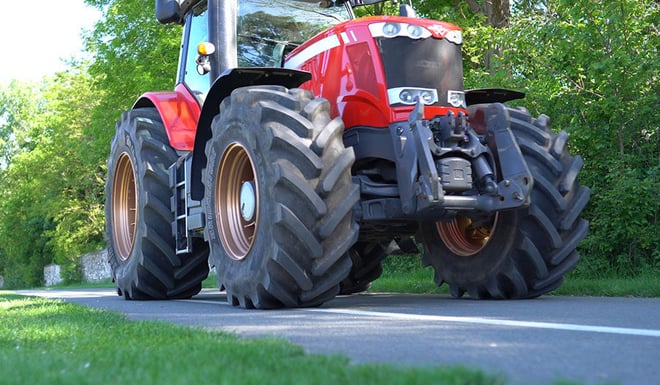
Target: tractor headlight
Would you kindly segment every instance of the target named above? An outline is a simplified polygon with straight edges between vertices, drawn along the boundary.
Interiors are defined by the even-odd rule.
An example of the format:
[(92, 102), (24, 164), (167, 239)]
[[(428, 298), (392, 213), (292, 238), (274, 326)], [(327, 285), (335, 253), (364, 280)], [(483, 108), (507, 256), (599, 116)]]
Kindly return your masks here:
[(466, 107), (465, 100), (465, 96), (464, 92), (460, 91), (448, 91), (447, 99), (448, 103), (454, 107)]
[(412, 104), (415, 102), (415, 98), (413, 92), (410, 91), (412, 90), (407, 90), (403, 89), (399, 94), (399, 100), (404, 103), (408, 104)]
[(394, 37), (398, 35), (401, 30), (401, 25), (398, 23), (384, 23), (382, 27), (382, 34), (386, 37)]
[(446, 39), (451, 42), (457, 44), (462, 44), (463, 40), (462, 36), (462, 32), (454, 30), (455, 31), (452, 31), (448, 32), (444, 39)]
[(391, 38), (396, 37), (406, 37), (414, 39), (420, 39), (427, 38), (432, 36), (431, 32), (427, 29), (421, 26), (406, 23), (390, 22), (377, 22), (369, 25), (369, 27), (372, 37), (376, 38), (379, 37)]
[(415, 105), (418, 99), (422, 101), (423, 104), (430, 105), (434, 104), (438, 102), (438, 97), (437, 90), (433, 89), (429, 89), (408, 87), (398, 87), (394, 88), (388, 89), (388, 97), (391, 105), (396, 104)]
[(422, 27), (416, 25), (410, 24), (406, 27), (409, 37), (410, 37), (414, 39), (418, 39), (422, 37), (424, 30)]
[(424, 104), (431, 104), (435, 103), (436, 100), (437, 102), (437, 94), (428, 90), (425, 90), (420, 92), (420, 96)]

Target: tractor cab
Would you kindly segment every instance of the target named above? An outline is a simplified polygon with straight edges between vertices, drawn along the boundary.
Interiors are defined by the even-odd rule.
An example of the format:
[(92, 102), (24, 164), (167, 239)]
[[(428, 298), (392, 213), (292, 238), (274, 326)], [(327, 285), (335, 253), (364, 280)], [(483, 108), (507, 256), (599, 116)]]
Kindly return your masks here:
[[(223, 83), (214, 87), (229, 91), (240, 86), (259, 84), (267, 76), (273, 82), (290, 87), (303, 87), (331, 102), (333, 118), (341, 115), (347, 127), (366, 126), (386, 127), (395, 121), (406, 121), (418, 99), (422, 99), (425, 109), (424, 116), (430, 119), (451, 111), (455, 114), (466, 113), (461, 52), (462, 35), (459, 28), (452, 24), (417, 18), (410, 5), (401, 5), (400, 16), (374, 16), (355, 20), (354, 8), (368, 5), (374, 8), (368, 13), (382, 13), (385, 1), (362, 0), (340, 1), (270, 0), (225, 1), (209, 0), (195, 1), (157, 0), (157, 19), (163, 23), (177, 22), (184, 25), (177, 84), (185, 85), (201, 106), (215, 83)], [(218, 81), (230, 71), (237, 76)], [(218, 90), (220, 99), (229, 95)]]
[(354, 17), (348, 4), (330, 1), (310, 1), (252, 0), (238, 2), (234, 5), (229, 5), (227, 1), (192, 1), (158, 0), (156, 4), (157, 19), (162, 23), (177, 23), (185, 25), (181, 49), (177, 82), (185, 84), (201, 103), (214, 81), (226, 70), (236, 68), (272, 68), (282, 67), (286, 55), (318, 33), (334, 25), (350, 19)]

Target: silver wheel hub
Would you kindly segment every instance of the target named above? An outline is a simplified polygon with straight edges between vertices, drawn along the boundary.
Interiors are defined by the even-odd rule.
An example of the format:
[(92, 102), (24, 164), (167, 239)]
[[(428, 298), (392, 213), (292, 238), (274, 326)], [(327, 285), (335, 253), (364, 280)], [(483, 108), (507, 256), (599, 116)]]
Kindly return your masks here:
[(246, 181), (242, 183), (240, 193), (240, 206), (241, 214), (242, 218), (246, 221), (250, 221), (254, 220), (256, 208), (256, 197), (255, 186), (254, 181)]

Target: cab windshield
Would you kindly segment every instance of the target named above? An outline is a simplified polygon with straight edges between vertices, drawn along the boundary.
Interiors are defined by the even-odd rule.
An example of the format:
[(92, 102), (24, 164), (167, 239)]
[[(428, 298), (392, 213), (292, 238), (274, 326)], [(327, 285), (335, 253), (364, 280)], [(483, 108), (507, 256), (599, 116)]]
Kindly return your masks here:
[(241, 0), (239, 4), (238, 31), (238, 64), (242, 67), (281, 67), (284, 56), (300, 44), (308, 40), (315, 35), (336, 24), (350, 19), (350, 14), (343, 2), (313, 0), (312, 1), (278, 0)]

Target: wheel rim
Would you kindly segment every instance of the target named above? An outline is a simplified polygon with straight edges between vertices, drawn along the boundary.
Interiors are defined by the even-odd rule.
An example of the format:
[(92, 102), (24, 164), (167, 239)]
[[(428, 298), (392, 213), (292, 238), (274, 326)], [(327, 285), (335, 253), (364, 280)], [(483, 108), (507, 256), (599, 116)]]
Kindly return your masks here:
[(112, 191), (112, 220), (113, 242), (117, 253), (120, 260), (125, 261), (129, 259), (134, 245), (137, 219), (137, 195), (134, 170), (132, 162), (127, 153), (122, 153), (118, 160), (114, 176)]
[(220, 237), (223, 246), (231, 258), (235, 260), (242, 260), (246, 257), (254, 243), (258, 220), (259, 199), (258, 186), (256, 182), (255, 171), (252, 159), (245, 147), (238, 143), (232, 143), (225, 151), (221, 159), (216, 180), (215, 193), (216, 221), (219, 225)]
[(454, 253), (461, 256), (471, 256), (477, 254), (486, 246), (495, 230), (500, 213), (496, 213), (488, 223), (476, 224), (469, 217), (458, 215), (450, 222), (438, 222), (436, 225), (439, 236), (447, 247)]

